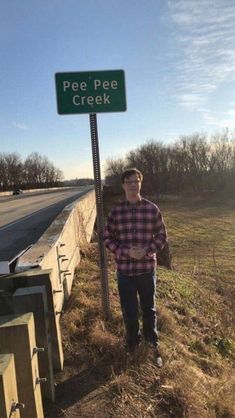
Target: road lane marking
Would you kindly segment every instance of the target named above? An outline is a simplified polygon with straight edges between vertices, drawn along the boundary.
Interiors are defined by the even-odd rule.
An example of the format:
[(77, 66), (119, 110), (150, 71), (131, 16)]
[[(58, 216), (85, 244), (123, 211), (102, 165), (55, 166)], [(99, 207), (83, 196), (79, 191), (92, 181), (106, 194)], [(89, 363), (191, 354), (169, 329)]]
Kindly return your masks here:
[[(40, 212), (47, 210), (53, 206), (57, 205), (59, 203), (64, 201), (62, 199), (62, 201), (54, 203), (46, 207), (31, 213), (32, 214), (27, 215), (8, 224), (1, 227), (0, 228), (0, 232), (4, 231), (6, 229), (10, 228), (15, 225), (23, 221), (24, 221)], [(80, 194), (84, 194), (83, 192), (79, 192), (78, 198), (79, 196), (80, 198)], [(62, 210), (67, 206), (70, 204), (68, 204), (64, 206)], [(71, 196), (68, 200), (73, 197), (75, 196)], [(74, 203), (75, 200), (70, 203)], [(66, 198), (65, 200), (67, 200)]]
[(1, 227), (0, 228), (0, 232), (17, 224), (18, 223), (22, 222), (38, 213), (43, 211), (44, 210), (48, 209), (50, 207), (54, 205), (51, 205), (46, 208), (41, 209), (32, 213), (21, 218), (8, 224)]

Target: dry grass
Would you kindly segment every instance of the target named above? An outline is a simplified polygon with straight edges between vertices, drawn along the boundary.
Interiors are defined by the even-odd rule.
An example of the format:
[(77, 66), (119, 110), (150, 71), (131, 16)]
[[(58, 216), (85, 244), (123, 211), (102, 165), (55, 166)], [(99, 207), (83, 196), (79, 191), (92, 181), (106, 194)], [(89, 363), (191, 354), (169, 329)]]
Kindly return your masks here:
[[(174, 418), (230, 418), (235, 417), (234, 395), (235, 391), (234, 365), (235, 353), (233, 313), (232, 309), (234, 292), (235, 270), (231, 263), (234, 259), (233, 239), (235, 232), (234, 202), (211, 204), (203, 202), (175, 201), (171, 208), (171, 201), (166, 199), (159, 203), (164, 214), (171, 240), (173, 255), (174, 271), (159, 268), (158, 296), (158, 322), (164, 366), (160, 371), (155, 364), (153, 354), (149, 348), (143, 344), (131, 357), (126, 354), (123, 344), (123, 329), (112, 258), (108, 258), (112, 317), (108, 323), (103, 320), (101, 309), (101, 297), (97, 249), (96, 244), (92, 244), (84, 251), (84, 255), (77, 272), (72, 294), (61, 322), (65, 357), (65, 371), (57, 376), (57, 404), (48, 408), (47, 418), (72, 417), (129, 418), (139, 417)], [(206, 236), (212, 247), (204, 245)], [(216, 233), (210, 225), (216, 225)], [(219, 250), (212, 252), (213, 246)], [(207, 220), (205, 224), (202, 215)]]

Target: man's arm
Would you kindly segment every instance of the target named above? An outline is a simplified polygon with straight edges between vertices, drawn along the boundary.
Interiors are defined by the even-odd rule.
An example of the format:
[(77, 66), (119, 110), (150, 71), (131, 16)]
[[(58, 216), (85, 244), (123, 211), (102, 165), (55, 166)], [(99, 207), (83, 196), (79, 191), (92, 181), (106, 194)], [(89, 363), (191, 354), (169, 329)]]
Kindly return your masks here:
[(117, 256), (128, 256), (129, 254), (129, 249), (125, 244), (121, 244), (118, 238), (118, 234), (116, 222), (116, 218), (113, 209), (108, 216), (105, 228), (104, 235), (104, 240), (106, 248), (108, 249)]
[(147, 254), (157, 253), (161, 251), (165, 245), (167, 241), (167, 234), (164, 222), (161, 213), (159, 209), (157, 209), (155, 225), (154, 226), (153, 233), (153, 237), (149, 244), (149, 245), (146, 251)]

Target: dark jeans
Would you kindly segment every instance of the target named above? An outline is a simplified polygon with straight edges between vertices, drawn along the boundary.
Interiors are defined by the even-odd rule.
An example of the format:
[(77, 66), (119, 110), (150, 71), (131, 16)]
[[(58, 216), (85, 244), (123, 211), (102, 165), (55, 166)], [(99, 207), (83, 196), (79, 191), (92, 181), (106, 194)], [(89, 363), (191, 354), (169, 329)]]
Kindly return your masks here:
[(118, 283), (118, 287), (124, 323), (125, 324), (127, 345), (131, 347), (139, 343), (141, 336), (139, 327), (138, 298), (139, 297), (142, 312), (143, 328), (143, 336), (145, 340), (156, 346), (158, 345), (158, 336), (156, 322), (155, 297), (156, 279), (155, 272), (150, 272), (135, 276), (127, 276), (121, 273), (117, 273)]

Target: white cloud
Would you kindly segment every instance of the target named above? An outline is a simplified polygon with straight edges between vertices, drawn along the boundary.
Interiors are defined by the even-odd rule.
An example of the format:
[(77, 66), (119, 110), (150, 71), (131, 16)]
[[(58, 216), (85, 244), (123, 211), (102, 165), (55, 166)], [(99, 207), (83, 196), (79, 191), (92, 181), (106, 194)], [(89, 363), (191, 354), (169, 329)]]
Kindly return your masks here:
[(235, 109), (232, 109), (227, 112), (222, 112), (224, 113), (218, 112), (213, 112), (209, 110), (205, 109), (200, 109), (201, 113), (202, 111), (202, 116), (204, 120), (207, 125), (212, 126), (216, 128), (222, 129), (224, 128), (235, 129), (235, 117), (234, 119), (235, 113)]
[(13, 121), (12, 124), (13, 126), (19, 129), (24, 130), (28, 130), (29, 128), (26, 124), (20, 123)]
[(198, 110), (199, 108), (207, 106), (207, 101), (214, 92), (216, 92), (222, 83), (235, 81), (235, 7), (234, 0), (169, 0), (168, 4), (169, 16), (175, 36), (173, 41), (175, 50), (174, 52), (175, 66), (175, 83), (174, 88), (175, 96), (179, 104), (193, 110)]
[(202, 96), (198, 94), (194, 94), (186, 93), (188, 94), (184, 94), (178, 95), (176, 96), (178, 100), (180, 105), (187, 107), (193, 107), (191, 108), (197, 107), (201, 104), (202, 104), (204, 100), (203, 96)]
[(235, 117), (235, 109), (231, 109), (227, 112), (224, 113), (229, 116)]

